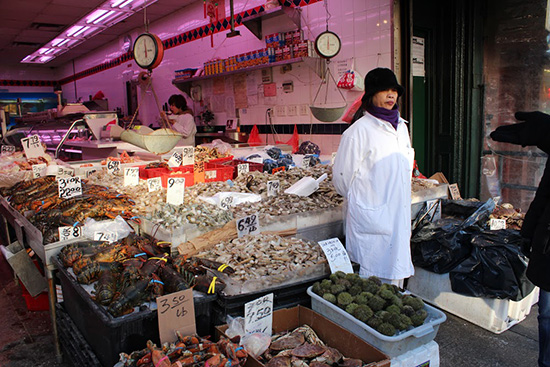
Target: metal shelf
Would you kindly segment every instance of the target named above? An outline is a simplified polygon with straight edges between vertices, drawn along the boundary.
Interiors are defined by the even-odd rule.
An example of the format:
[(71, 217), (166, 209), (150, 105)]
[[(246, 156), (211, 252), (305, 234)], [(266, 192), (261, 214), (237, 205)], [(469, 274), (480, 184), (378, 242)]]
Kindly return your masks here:
[(282, 16), (286, 18), (296, 25), (298, 29), (301, 29), (301, 9), (290, 7), (282, 6), (280, 7), (264, 11), (252, 16), (244, 18), (241, 23), (247, 28), (261, 41), (263, 37), (262, 30), (262, 21), (276, 17)]

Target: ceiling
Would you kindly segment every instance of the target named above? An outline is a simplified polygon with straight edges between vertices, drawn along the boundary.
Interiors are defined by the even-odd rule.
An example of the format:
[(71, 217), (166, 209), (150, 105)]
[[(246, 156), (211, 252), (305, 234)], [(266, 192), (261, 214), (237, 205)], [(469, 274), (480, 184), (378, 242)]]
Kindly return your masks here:
[[(37, 50), (104, 2), (106, 0), (0, 0), (0, 68), (11, 67), (25, 67), (20, 62), (25, 56)], [(45, 64), (31, 66), (45, 68), (58, 67), (82, 55), (86, 54), (127, 34), (134, 29), (144, 26), (144, 20), (143, 11), (141, 11), (105, 30)], [(158, 0), (157, 2), (147, 7), (146, 13), (150, 24), (198, 0)]]

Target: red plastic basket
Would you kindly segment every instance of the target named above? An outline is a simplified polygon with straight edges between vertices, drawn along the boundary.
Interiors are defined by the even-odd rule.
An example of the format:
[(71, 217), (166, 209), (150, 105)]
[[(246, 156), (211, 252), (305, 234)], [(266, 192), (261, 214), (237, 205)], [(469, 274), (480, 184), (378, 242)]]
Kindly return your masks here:
[[(205, 165), (205, 182), (225, 181), (233, 179), (233, 173), (234, 169), (235, 168), (212, 163), (208, 162)], [(212, 177), (208, 172), (212, 171), (216, 172), (215, 173), (215, 177)]]
[(161, 175), (161, 181), (162, 187), (166, 188), (167, 186), (167, 182), (169, 178), (181, 178), (181, 177), (185, 178), (185, 185), (186, 187), (191, 186), (194, 184), (194, 176), (193, 172), (173, 172), (169, 173), (166, 173)]
[(249, 165), (249, 172), (254, 171), (264, 172), (263, 171), (263, 164), (259, 163), (246, 161), (242, 160), (231, 160), (233, 161), (226, 162), (222, 165), (227, 166), (229, 166), (233, 168), (233, 173), (232, 178), (236, 178), (238, 173), (237, 170), (237, 166), (240, 164), (248, 163)]
[(22, 296), (24, 297), (27, 307), (28, 311), (45, 311), (49, 310), (49, 300), (47, 292), (43, 292), (39, 294), (35, 297), (31, 296), (27, 290), (22, 283), (20, 283), (22, 291)]
[(233, 156), (230, 156), (226, 157), (219, 158), (213, 159), (211, 159), (207, 162), (210, 163), (221, 164), (232, 160), (233, 158)]

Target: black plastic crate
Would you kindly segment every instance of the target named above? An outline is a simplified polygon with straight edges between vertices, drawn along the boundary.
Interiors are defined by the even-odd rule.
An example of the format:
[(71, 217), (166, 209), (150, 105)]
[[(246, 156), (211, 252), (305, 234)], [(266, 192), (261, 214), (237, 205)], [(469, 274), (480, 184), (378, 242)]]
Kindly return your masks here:
[[(58, 275), (61, 282), (64, 302), (66, 311), (91, 347), (103, 366), (111, 367), (119, 361), (119, 353), (123, 352), (127, 353), (145, 348), (146, 342), (151, 340), (159, 345), (159, 336), (157, 311), (148, 309), (115, 318), (107, 312), (105, 308), (95, 303), (87, 292), (63, 266), (59, 260), (54, 257), (53, 262), (59, 270)], [(211, 320), (212, 304), (216, 300), (216, 295), (194, 296), (196, 325), (197, 333), (202, 336), (213, 334), (213, 324)]]
[(56, 322), (58, 334), (58, 338), (63, 355), (64, 360), (70, 362), (73, 366), (88, 367), (93, 367), (102, 366), (95, 354), (65, 310), (60, 304), (56, 304)]

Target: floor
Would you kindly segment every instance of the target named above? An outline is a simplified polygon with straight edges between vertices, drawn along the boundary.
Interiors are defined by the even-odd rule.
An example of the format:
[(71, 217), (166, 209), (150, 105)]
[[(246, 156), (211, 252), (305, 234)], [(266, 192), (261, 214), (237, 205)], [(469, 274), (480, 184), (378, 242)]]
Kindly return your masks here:
[[(537, 319), (536, 321), (537, 310), (535, 305), (526, 319), (501, 334), (495, 334), (447, 313), (447, 321), (442, 324), (435, 339), (439, 345), (440, 367), (527, 367), (536, 366), (538, 348)], [(55, 355), (49, 311), (28, 311), (19, 285), (15, 280), (8, 264), (0, 253), (0, 337), (0, 367), (68, 367), (72, 365), (65, 356), (64, 361), (58, 362)]]

